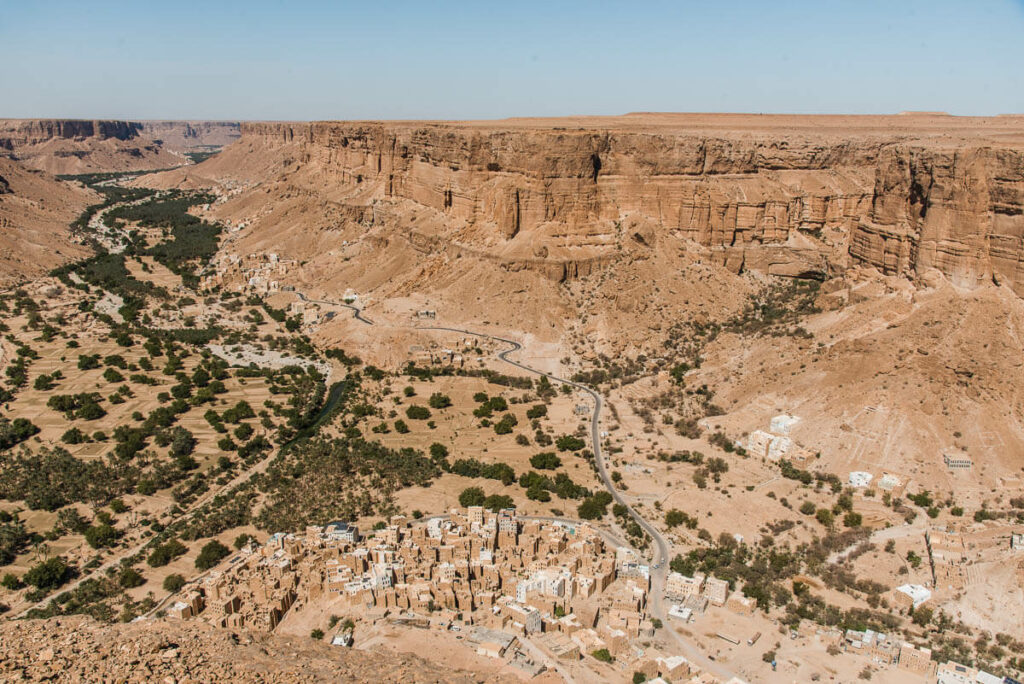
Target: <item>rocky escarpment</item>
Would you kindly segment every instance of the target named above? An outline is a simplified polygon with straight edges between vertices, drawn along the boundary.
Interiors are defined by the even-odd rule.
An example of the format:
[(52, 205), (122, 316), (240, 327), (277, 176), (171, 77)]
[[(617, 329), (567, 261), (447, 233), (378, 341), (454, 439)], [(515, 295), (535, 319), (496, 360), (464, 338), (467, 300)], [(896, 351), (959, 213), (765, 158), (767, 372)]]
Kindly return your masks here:
[(73, 174), (167, 168), (179, 165), (184, 161), (182, 157), (168, 151), (144, 133), (142, 124), (136, 122), (104, 120), (0, 120), (0, 153), (29, 167), (55, 174)]
[(240, 137), (239, 122), (221, 121), (146, 121), (141, 124), (142, 131), (149, 137), (159, 141), (167, 148), (178, 151), (188, 151), (224, 147)]
[(0, 661), (0, 681), (93, 682), (97, 681), (138, 682), (360, 682), (398, 681), (420, 683), (513, 681), (507, 677), (479, 675), (437, 666), (413, 655), (373, 653), (332, 646), (310, 639), (220, 630), (201, 623), (152, 620), (123, 624), (103, 625), (83, 616), (57, 619), (13, 621), (0, 624), (0, 636), (4, 644), (4, 656)]
[[(669, 126), (602, 125), (586, 119), (583, 126), (544, 126), (545, 122), (475, 123), (245, 123), (241, 143), (252, 154), (280, 154), (280, 171), (301, 186), (303, 169), (316, 169), (316, 182), (332, 184), (343, 203), (397, 202), (430, 209), (445, 227), (432, 230), (433, 243), (483, 251), (510, 264), (531, 267), (538, 263), (553, 274), (572, 273), (574, 264), (599, 264), (613, 258), (623, 240), (648, 239), (654, 249), (659, 235), (670, 233), (708, 249), (714, 259), (736, 270), (755, 269), (787, 276), (826, 275), (858, 263), (873, 265), (887, 273), (911, 276), (935, 267), (959, 284), (969, 286), (996, 279), (1024, 294), (1024, 148), (1019, 141), (1001, 142), (970, 132), (977, 122), (941, 116), (960, 128), (939, 136), (930, 130), (935, 119), (894, 118), (837, 132), (791, 127), (701, 131), (683, 121)], [(647, 238), (630, 233), (632, 224), (654, 227)]]
[(0, 147), (11, 150), (24, 146), (47, 142), (54, 139), (81, 140), (90, 138), (100, 140), (112, 139), (126, 141), (139, 137), (143, 124), (126, 121), (100, 120), (73, 120), (45, 119), (43, 120), (16, 120), (0, 121)]

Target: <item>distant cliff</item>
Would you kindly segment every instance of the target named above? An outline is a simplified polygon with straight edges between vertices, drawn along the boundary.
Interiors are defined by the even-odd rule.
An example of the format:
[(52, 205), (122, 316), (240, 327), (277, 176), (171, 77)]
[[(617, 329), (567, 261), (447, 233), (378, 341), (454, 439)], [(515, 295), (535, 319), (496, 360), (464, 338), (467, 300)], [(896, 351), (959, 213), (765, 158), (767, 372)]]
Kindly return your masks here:
[(318, 182), (341, 188), (370, 184), (352, 201), (363, 205), (371, 198), (413, 203), (433, 210), (454, 225), (472, 225), (481, 250), (509, 255), (523, 242), (522, 262), (553, 260), (554, 274), (566, 274), (565, 254), (591, 264), (614, 259), (616, 226), (640, 223), (687, 238), (711, 250), (714, 258), (736, 270), (752, 268), (790, 276), (826, 275), (856, 263), (873, 265), (887, 273), (911, 276), (933, 266), (964, 287), (992, 280), (1009, 283), (1024, 296), (1024, 126), (1016, 119), (971, 120), (952, 117), (848, 117), (851, 125), (808, 116), (774, 129), (771, 117), (750, 117), (754, 125), (721, 126), (633, 122), (624, 117), (607, 121), (582, 119), (584, 125), (545, 125), (546, 121), (443, 123), (242, 123), (240, 131), (250, 154), (280, 154), (288, 162), (316, 169)]
[(190, 151), (221, 147), (232, 143), (240, 137), (240, 126), (238, 122), (218, 121), (146, 121), (141, 124), (143, 132), (149, 137), (161, 142), (165, 148), (180, 151)]
[(70, 174), (167, 168), (184, 163), (182, 158), (166, 150), (144, 133), (143, 124), (131, 121), (42, 119), (38, 120), (0, 120), (0, 153), (21, 162), (26, 166), (56, 174)]

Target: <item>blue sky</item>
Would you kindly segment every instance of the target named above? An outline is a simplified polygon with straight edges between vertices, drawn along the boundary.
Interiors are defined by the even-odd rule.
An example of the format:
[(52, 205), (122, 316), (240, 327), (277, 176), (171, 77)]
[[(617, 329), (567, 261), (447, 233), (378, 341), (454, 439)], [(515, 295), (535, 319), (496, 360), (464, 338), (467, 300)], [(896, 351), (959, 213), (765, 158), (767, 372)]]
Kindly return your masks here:
[(885, 113), (906, 110), (942, 110), (957, 114), (1024, 112), (1024, 0), (759, 0), (651, 2), (488, 1), (462, 2), (318, 2), (254, 0), (243, 2), (82, 2), (0, 0), (0, 117), (293, 119), (496, 118), (510, 116), (623, 113), (633, 111), (721, 111), (827, 113)]

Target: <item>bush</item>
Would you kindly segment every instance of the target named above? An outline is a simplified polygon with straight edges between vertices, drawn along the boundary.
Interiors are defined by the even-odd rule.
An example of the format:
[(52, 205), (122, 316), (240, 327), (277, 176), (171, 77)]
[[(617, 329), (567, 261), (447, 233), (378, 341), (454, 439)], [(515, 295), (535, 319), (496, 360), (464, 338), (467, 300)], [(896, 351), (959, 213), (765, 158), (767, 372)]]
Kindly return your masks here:
[(591, 655), (596, 659), (602, 662), (609, 663), (613, 662), (614, 659), (607, 648), (603, 648), (592, 651)]
[(170, 574), (165, 579), (163, 583), (163, 589), (171, 593), (175, 593), (181, 590), (184, 586), (186, 582), (184, 577), (179, 574)]
[(526, 411), (526, 417), (531, 420), (538, 419), (546, 416), (548, 412), (547, 406), (544, 404), (536, 404)]
[(195, 567), (200, 570), (207, 570), (215, 566), (221, 560), (230, 554), (230, 549), (216, 540), (212, 540), (201, 549), (200, 553), (195, 562)]
[(256, 541), (256, 538), (252, 535), (246, 533), (242, 533), (236, 537), (233, 543), (234, 548), (239, 550), (250, 542), (252, 541)]
[(119, 585), (124, 588), (132, 588), (140, 586), (146, 582), (145, 578), (135, 569), (131, 567), (126, 567), (121, 572), (118, 578)]
[(802, 514), (807, 515), (813, 515), (816, 511), (816, 506), (813, 502), (809, 501), (804, 501), (801, 505), (799, 510)]
[(557, 468), (561, 465), (561, 459), (553, 452), (542, 452), (533, 456), (530, 460), (531, 466), (540, 470), (553, 470)]
[(475, 506), (479, 506), (483, 504), (486, 498), (486, 496), (482, 489), (478, 487), (468, 487), (461, 492), (459, 496), (459, 504), (464, 507)]
[(167, 565), (175, 558), (182, 555), (187, 552), (187, 548), (181, 542), (176, 539), (171, 539), (163, 544), (157, 545), (153, 550), (147, 559), (147, 563), (153, 567), (161, 567)]
[(518, 423), (518, 421), (512, 413), (505, 413), (501, 420), (494, 424), (494, 429), (497, 434), (501, 435), (506, 434), (510, 434)]
[(37, 564), (30, 568), (23, 577), (25, 583), (43, 591), (57, 588), (67, 582), (73, 574), (72, 568), (66, 563), (62, 557), (57, 556)]
[(451, 406), (452, 404), (450, 397), (441, 393), (433, 393), (428, 400), (429, 407), (436, 409), (443, 409)]
[(65, 443), (73, 445), (83, 443), (87, 440), (87, 436), (77, 427), (74, 427), (64, 432), (60, 440)]
[(414, 420), (425, 420), (429, 419), (431, 415), (430, 411), (426, 407), (415, 405), (408, 407), (405, 412), (407, 417)]
[(584, 448), (586, 445), (583, 440), (571, 435), (564, 435), (556, 439), (555, 443), (558, 450), (561, 451), (578, 451)]
[(406, 434), (410, 432), (410, 428), (408, 426), (403, 420), (400, 419), (395, 421), (394, 426), (396, 431), (400, 434)]
[(504, 495), (490, 495), (483, 501), (482, 505), (490, 511), (495, 512), (504, 509), (514, 508), (514, 503), (511, 497)]
[(106, 547), (114, 543), (118, 536), (117, 531), (109, 524), (93, 525), (86, 530), (84, 535), (86, 540), (91, 547), (97, 549)]

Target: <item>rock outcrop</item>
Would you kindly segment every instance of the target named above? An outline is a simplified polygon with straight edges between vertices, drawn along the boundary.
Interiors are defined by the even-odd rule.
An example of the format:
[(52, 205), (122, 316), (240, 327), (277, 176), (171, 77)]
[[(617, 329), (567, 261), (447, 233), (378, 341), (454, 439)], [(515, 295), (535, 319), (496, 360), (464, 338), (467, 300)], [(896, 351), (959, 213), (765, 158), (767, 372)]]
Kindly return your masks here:
[(276, 158), (271, 175), (246, 179), (255, 182), (286, 179), (297, 189), (333, 194), (340, 206), (396, 203), (429, 210), (444, 226), (414, 238), (437, 248), (473, 249), (499, 260), (508, 268), (540, 268), (560, 279), (613, 260), (624, 236), (620, 227), (632, 216), (711, 251), (715, 260), (735, 270), (754, 268), (778, 275), (819, 277), (840, 272), (852, 264), (871, 264), (886, 273), (911, 277), (935, 267), (958, 285), (971, 286), (995, 279), (1024, 295), (1024, 118), (967, 119), (944, 116), (868, 117), (703, 117), (647, 115), (600, 119), (446, 123), (243, 123), (235, 154)]
[(181, 156), (170, 152), (144, 133), (143, 124), (136, 122), (104, 120), (71, 120), (45, 119), (41, 120), (0, 120), (0, 153), (33, 168), (53, 174), (72, 174), (169, 168), (185, 162)]
[(332, 646), (311, 639), (221, 630), (202, 623), (149, 620), (126, 624), (103, 625), (83, 616), (45, 620), (8, 621), (0, 624), (0, 637), (4, 645), (4, 656), (0, 661), (0, 681), (96, 682), (100, 681), (133, 682), (412, 682), (417, 683), (514, 681), (510, 678), (480, 676), (437, 666), (411, 655), (374, 653)]
[(167, 149), (178, 151), (206, 150), (225, 146), (240, 138), (239, 123), (224, 121), (147, 121), (141, 123), (141, 130), (149, 137), (159, 142)]

